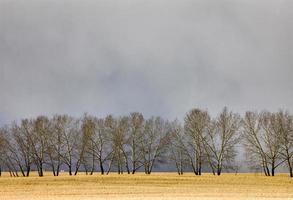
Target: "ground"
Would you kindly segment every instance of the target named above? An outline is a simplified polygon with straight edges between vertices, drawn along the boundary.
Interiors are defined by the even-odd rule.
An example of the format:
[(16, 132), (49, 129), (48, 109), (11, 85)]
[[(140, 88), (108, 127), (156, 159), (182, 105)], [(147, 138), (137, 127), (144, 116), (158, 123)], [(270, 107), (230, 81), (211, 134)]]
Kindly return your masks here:
[(14, 200), (18, 199), (29, 200), (29, 199), (36, 200), (67, 200), (71, 199), (75, 200), (92, 199), (149, 199), (201, 199), (205, 200), (256, 199), (293, 199), (293, 178), (289, 178), (287, 174), (280, 174), (275, 177), (268, 177), (258, 174), (224, 174), (220, 176), (214, 176), (210, 174), (205, 174), (201, 176), (196, 176), (190, 173), (180, 176), (175, 173), (154, 173), (150, 175), (140, 173), (133, 175), (124, 174), (120, 175), (115, 174), (105, 175), (94, 174), (93, 176), (81, 174), (74, 176), (69, 176), (65, 173), (58, 177), (54, 177), (49, 174), (45, 174), (45, 177), (38, 177), (34, 174), (30, 177), (22, 177), (12, 178), (5, 174), (0, 177), (0, 200)]

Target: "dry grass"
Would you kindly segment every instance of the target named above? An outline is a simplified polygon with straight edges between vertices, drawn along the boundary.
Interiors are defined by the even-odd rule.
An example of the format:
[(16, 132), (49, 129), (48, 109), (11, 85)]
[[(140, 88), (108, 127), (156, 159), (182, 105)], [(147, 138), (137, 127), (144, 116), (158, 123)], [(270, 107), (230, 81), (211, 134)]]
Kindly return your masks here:
[(64, 174), (58, 177), (54, 177), (48, 174), (41, 178), (34, 176), (26, 178), (27, 177), (12, 178), (5, 174), (0, 179), (0, 200), (11, 200), (22, 199), (26, 200), (30, 199), (55, 200), (60, 199), (64, 200), (71, 199), (75, 200), (88, 199), (214, 199), (220, 200), (223, 199), (293, 199), (293, 179), (284, 174), (279, 175), (275, 177), (267, 177), (256, 174), (224, 174), (219, 177), (208, 174), (205, 174), (199, 177), (192, 174), (187, 174), (180, 176), (174, 173), (155, 173), (147, 175), (141, 173), (133, 175), (118, 175), (114, 174), (101, 176), (96, 174), (92, 176), (80, 175), (71, 177)]

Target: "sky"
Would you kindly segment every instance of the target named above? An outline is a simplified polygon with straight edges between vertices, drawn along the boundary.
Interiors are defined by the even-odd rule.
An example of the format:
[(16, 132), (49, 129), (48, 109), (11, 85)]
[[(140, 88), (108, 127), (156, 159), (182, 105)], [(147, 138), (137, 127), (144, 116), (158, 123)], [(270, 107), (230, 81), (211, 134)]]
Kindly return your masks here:
[(265, 110), (276, 111), (280, 108), (293, 112), (293, 1), (287, 0), (118, 0), (0, 0), (0, 123), (6, 123), (13, 120), (40, 115), (67, 114), (80, 117), (85, 112), (103, 117), (108, 114), (125, 115), (134, 111), (142, 112), (146, 117), (158, 115), (168, 119), (183, 119), (186, 112), (195, 107), (207, 110), (213, 115), (217, 115), (225, 105), (235, 112), (243, 113), (247, 110)]

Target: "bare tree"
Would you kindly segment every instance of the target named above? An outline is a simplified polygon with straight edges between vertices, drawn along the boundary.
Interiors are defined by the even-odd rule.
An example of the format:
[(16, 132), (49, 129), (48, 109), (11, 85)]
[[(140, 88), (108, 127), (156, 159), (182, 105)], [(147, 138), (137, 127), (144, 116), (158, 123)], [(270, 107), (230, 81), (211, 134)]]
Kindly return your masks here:
[(130, 119), (129, 123), (130, 129), (130, 135), (128, 141), (128, 143), (130, 148), (131, 156), (132, 170), (132, 174), (134, 174), (139, 168), (143, 166), (142, 159), (142, 152), (140, 147), (142, 135), (144, 130), (144, 119), (142, 114), (140, 113), (135, 112), (130, 114)]
[(110, 134), (111, 141), (112, 147), (112, 152), (109, 164), (109, 166), (107, 174), (109, 173), (113, 164), (115, 164), (116, 165), (118, 174), (122, 174), (124, 170), (124, 166), (128, 174), (130, 173), (129, 162), (128, 157), (128, 153), (126, 148), (128, 139), (127, 136), (129, 128), (128, 123), (130, 122), (129, 121), (128, 117), (123, 117), (116, 119), (115, 120), (112, 116), (108, 116), (106, 119), (107, 128)]
[(277, 128), (278, 130), (281, 143), (281, 150), (280, 155), (281, 153), (281, 159), (282, 159), (287, 162), (287, 165), (290, 177), (293, 177), (293, 118), (288, 112), (280, 111), (276, 114), (276, 115), (278, 127)]
[(91, 138), (95, 133), (95, 127), (96, 125), (93, 117), (89, 116), (85, 113), (81, 121), (81, 133), (78, 135), (80, 139), (80, 141), (78, 144), (78, 148), (76, 148), (77, 155), (77, 159), (75, 171), (75, 175), (77, 174), (79, 167), (80, 167), (82, 163), (85, 169), (87, 175), (89, 170), (88, 167), (88, 163), (89, 159), (91, 161), (90, 172), (92, 174), (94, 170), (95, 166), (95, 155), (92, 147), (92, 142)]
[(48, 158), (48, 164), (51, 166), (52, 172), (54, 176), (58, 176), (59, 174), (62, 163), (62, 151), (64, 147), (64, 141), (62, 140), (62, 136), (64, 129), (64, 118), (66, 118), (66, 116), (59, 115), (55, 115), (50, 121), (50, 127), (46, 135), (47, 145), (46, 149), (46, 153)]
[(260, 115), (256, 112), (246, 112), (242, 122), (243, 143), (245, 147), (247, 156), (249, 160), (251, 167), (256, 169), (260, 166), (262, 168), (266, 176), (270, 176), (269, 163), (269, 159), (267, 155), (266, 149), (266, 145), (264, 142), (264, 133), (262, 132)]
[[(92, 118), (92, 121), (93, 119), (95, 125), (95, 129), (90, 138), (89, 146), (88, 148), (89, 154), (93, 155), (92, 160), (93, 158), (92, 163), (94, 165), (95, 160), (97, 160), (100, 170), (101, 174), (104, 174), (105, 170), (105, 169), (104, 165), (109, 158), (112, 152), (109, 139), (110, 139), (106, 128), (105, 121), (104, 119)], [(93, 167), (92, 166), (92, 169), (93, 171)], [(92, 175), (92, 170), (91, 173)]]
[(188, 146), (190, 150), (188, 151), (189, 153), (190, 162), (193, 170), (196, 175), (201, 175), (203, 161), (204, 159), (204, 148), (205, 148), (203, 140), (205, 136), (207, 133), (208, 125), (209, 127), (210, 118), (207, 112), (206, 111), (202, 111), (198, 109), (193, 109), (186, 115), (185, 120), (185, 126), (184, 124), (185, 132), (186, 135), (189, 139)]
[[(8, 127), (6, 126), (0, 128), (0, 177), (2, 174), (2, 168), (3, 170), (4, 166), (9, 167), (9, 164), (7, 162), (8, 154), (7, 150), (9, 145), (8, 144)], [(8, 168), (11, 175), (11, 168)]]
[(61, 137), (63, 142), (61, 154), (60, 155), (64, 164), (67, 165), (68, 169), (69, 175), (73, 175), (71, 174), (77, 175), (78, 172), (80, 167), (84, 162), (84, 157), (86, 150), (85, 146), (86, 147), (89, 141), (89, 136), (90, 134), (88, 124), (86, 124), (82, 121), (78, 119), (77, 120), (73, 118), (66, 115), (65, 114), (62, 118), (60, 125), (60, 130), (62, 133)]
[[(274, 113), (266, 112), (262, 112), (260, 116), (262, 129), (264, 134), (263, 135), (264, 143), (266, 147), (266, 155), (268, 159), (268, 163), (271, 167), (271, 175), (274, 176), (276, 168), (280, 166), (284, 161), (281, 156), (281, 139), (279, 130), (278, 126), (278, 122), (277, 115)], [(268, 175), (270, 174), (269, 172)]]
[[(89, 144), (91, 135), (94, 133), (95, 125), (92, 119), (85, 114), (81, 121), (81, 125), (79, 125), (77, 129), (76, 132), (77, 133), (75, 136), (77, 143), (76, 141), (76, 145), (74, 149), (75, 151), (74, 155), (75, 157), (75, 170), (74, 175), (77, 175), (79, 169), (81, 165), (85, 163), (85, 157), (84, 157), (86, 153), (88, 144)], [(79, 126), (81, 126), (81, 128), (79, 128)]]
[(95, 169), (96, 162), (98, 162), (98, 165), (100, 169), (101, 174), (104, 174), (105, 170), (104, 165), (105, 163), (109, 158), (112, 152), (109, 148), (109, 139), (110, 139), (107, 134), (107, 131), (105, 127), (105, 120), (103, 119), (99, 119), (95, 117), (86, 115), (83, 120), (83, 131), (88, 138), (87, 144), (85, 146), (84, 164), (86, 172), (86, 173), (90, 172), (90, 175), (92, 175)]
[(3, 133), (2, 128), (0, 128), (0, 178), (2, 174), (2, 169), (4, 164), (4, 160), (5, 148), (5, 139)]
[[(290, 137), (288, 132), (290, 128), (286, 125), (285, 116), (281, 113), (277, 114), (268, 112), (263, 112), (259, 114), (255, 112), (246, 112), (244, 119), (242, 120), (244, 137), (244, 144), (246, 148), (247, 154), (251, 162), (256, 163), (262, 168), (266, 176), (274, 176), (276, 168), (280, 166), (285, 160), (285, 149), (290, 146), (290, 139), (286, 137), (288, 136)], [(288, 139), (287, 143), (285, 141)], [(281, 145), (286, 143), (286, 145)]]
[(210, 122), (209, 125), (207, 137), (203, 138), (203, 142), (206, 147), (205, 148), (207, 154), (209, 158), (208, 160), (213, 171), (217, 170), (216, 171), (217, 175), (220, 175), (223, 169), (224, 168), (228, 169), (233, 168), (233, 163), (236, 153), (235, 145), (239, 142), (238, 131), (240, 124), (240, 116), (231, 112), (225, 107), (216, 120)]
[(7, 126), (3, 126), (5, 127), (0, 128), (0, 165), (1, 169), (0, 176), (2, 172), (2, 166), (3, 168), (5, 167), (9, 172), (11, 177), (18, 177), (18, 171), (17, 164), (13, 158), (13, 156), (11, 153), (9, 146), (10, 146), (9, 142), (10, 138), (9, 127)]
[(156, 163), (160, 163), (164, 161), (163, 157), (168, 145), (169, 140), (168, 139), (168, 123), (163, 120), (162, 118), (158, 117), (152, 117), (146, 121), (144, 132), (141, 142), (141, 147), (143, 155), (143, 160), (145, 172), (147, 174), (151, 174), (153, 168)]
[[(107, 131), (107, 135), (109, 139), (111, 151), (109, 160), (108, 164), (109, 162), (107, 173), (108, 175), (111, 170), (112, 166), (112, 165), (114, 161), (116, 152), (115, 135), (115, 131), (116, 123), (117, 123), (112, 115), (108, 115), (105, 119), (105, 124), (104, 122), (105, 128), (106, 133)], [(118, 167), (119, 169), (119, 166)]]
[(45, 158), (47, 143), (47, 137), (46, 135), (49, 129), (49, 120), (47, 117), (43, 116), (39, 116), (34, 120), (27, 121), (26, 131), (29, 133), (29, 138), (30, 146), (32, 150), (32, 157), (35, 165), (36, 165), (38, 172), (38, 173), (41, 178), (44, 174), (43, 173), (44, 168), (43, 168), (46, 161)]
[[(176, 168), (179, 175), (183, 175), (184, 166), (185, 168), (188, 162), (192, 159), (189, 152), (188, 151), (187, 147), (186, 147), (188, 143), (184, 134), (184, 130), (180, 123), (176, 120), (170, 124), (169, 141), (169, 148), (170, 146), (169, 152), (170, 156), (169, 157), (171, 161), (175, 163)], [(193, 169), (195, 172), (195, 168), (193, 164)]]
[(18, 126), (15, 122), (11, 124), (10, 131), (10, 139), (7, 144), (10, 153), (10, 157), (15, 163), (18, 167), (20, 171), (23, 176), (29, 176), (31, 168), (32, 162), (32, 150), (30, 140), (30, 132), (26, 131), (29, 129), (27, 120), (23, 120), (20, 126)]
[(68, 167), (68, 171), (69, 175), (73, 175), (72, 174), (74, 163), (74, 152), (77, 145), (78, 141), (79, 138), (77, 136), (79, 132), (79, 126), (78, 121), (67, 115), (62, 115), (64, 116), (60, 116), (58, 124), (59, 130), (60, 135), (61, 133), (61, 137), (62, 145), (59, 153), (63, 163)]
[(91, 176), (95, 170), (96, 158), (95, 143), (96, 137), (95, 139), (96, 131), (96, 127), (97, 125), (95, 121), (95, 118), (91, 116), (85, 115), (82, 121), (83, 121), (82, 127), (83, 131), (87, 136), (89, 141), (88, 141), (86, 146), (85, 144), (85, 150), (83, 158), (83, 163), (86, 174), (88, 174), (88, 172)]

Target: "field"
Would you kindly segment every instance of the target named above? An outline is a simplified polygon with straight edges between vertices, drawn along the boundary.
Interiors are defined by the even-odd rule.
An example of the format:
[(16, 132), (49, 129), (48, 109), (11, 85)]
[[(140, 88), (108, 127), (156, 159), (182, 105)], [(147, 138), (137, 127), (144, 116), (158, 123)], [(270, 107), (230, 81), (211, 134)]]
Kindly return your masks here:
[(0, 177), (0, 200), (12, 200), (21, 199), (26, 200), (30, 199), (34, 200), (38, 199), (47, 200), (67, 200), (71, 199), (75, 200), (92, 199), (173, 199), (207, 199), (211, 200), (232, 199), (293, 199), (293, 179), (288, 177), (287, 174), (282, 174), (275, 177), (268, 177), (258, 174), (224, 174), (218, 177), (209, 174), (205, 174), (199, 177), (192, 174), (186, 174), (180, 177), (175, 173), (154, 173), (150, 175), (140, 173), (133, 175), (124, 174), (122, 175), (113, 174), (107, 175), (100, 175), (96, 174), (91, 176), (82, 174), (70, 177), (66, 174), (62, 174), (58, 177), (54, 177), (49, 174), (45, 174), (45, 177), (38, 178), (35, 174), (30, 177), (24, 177), (12, 178), (5, 174)]

